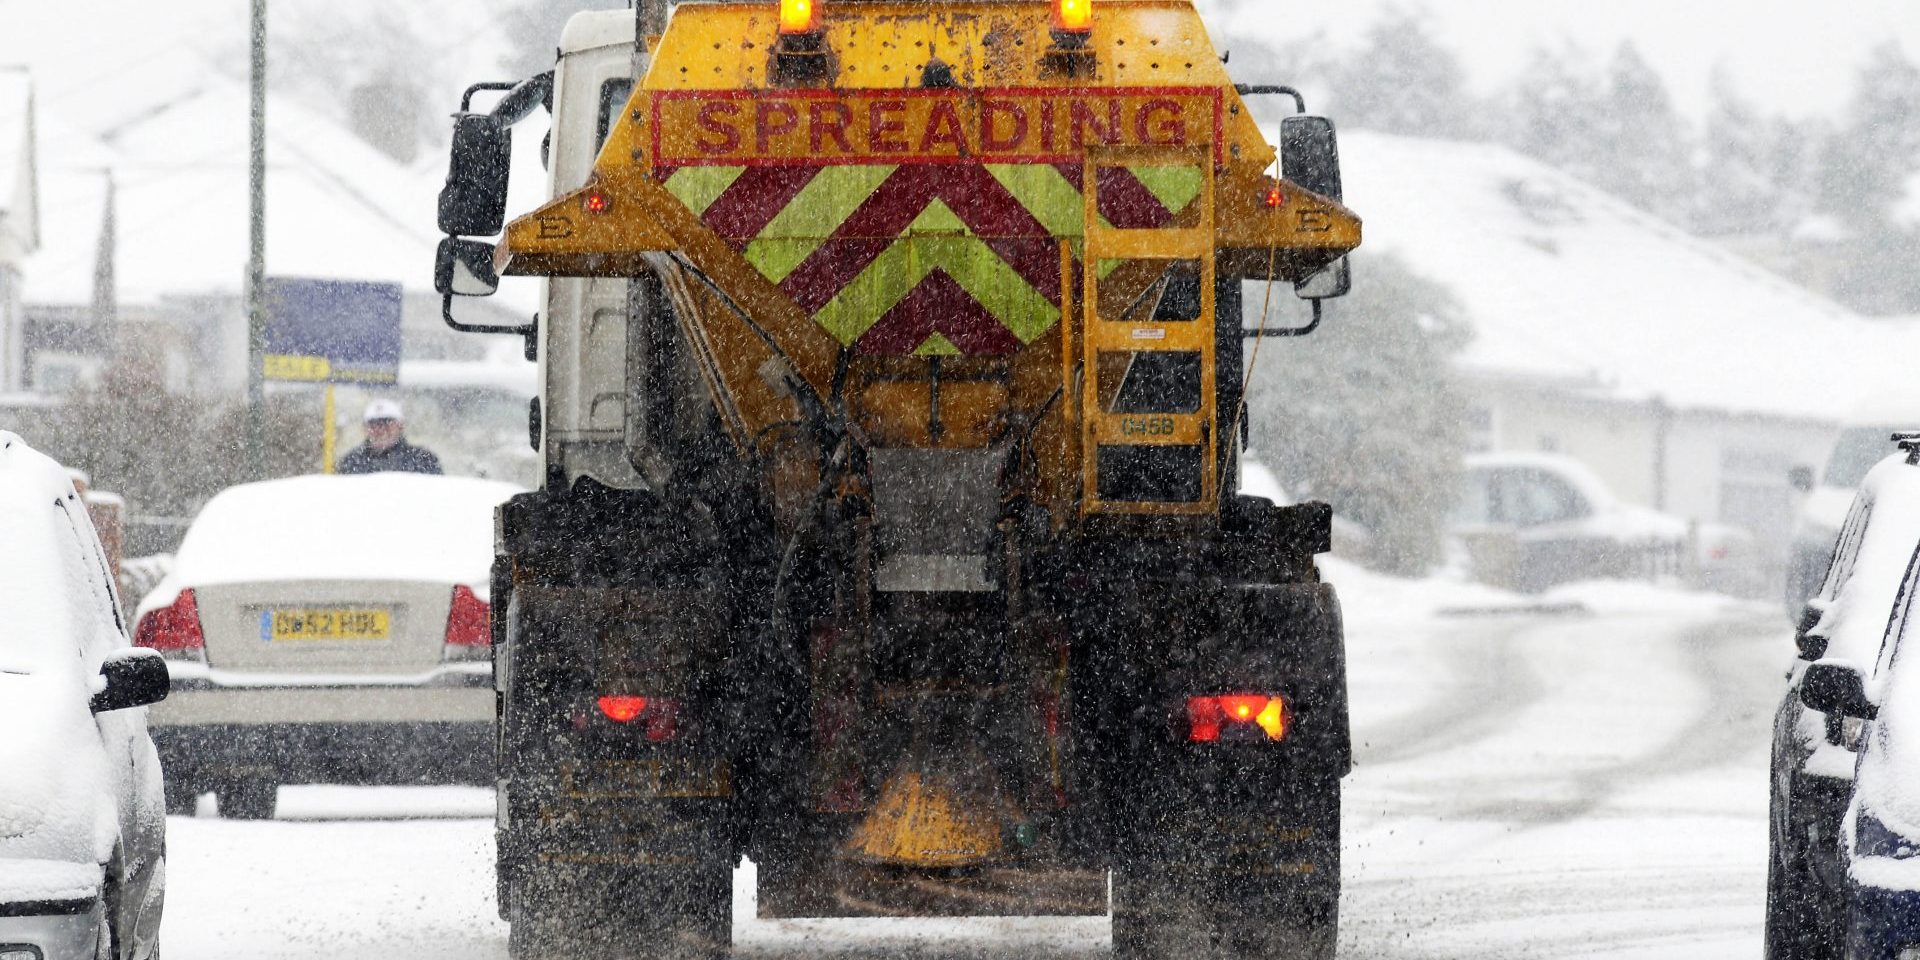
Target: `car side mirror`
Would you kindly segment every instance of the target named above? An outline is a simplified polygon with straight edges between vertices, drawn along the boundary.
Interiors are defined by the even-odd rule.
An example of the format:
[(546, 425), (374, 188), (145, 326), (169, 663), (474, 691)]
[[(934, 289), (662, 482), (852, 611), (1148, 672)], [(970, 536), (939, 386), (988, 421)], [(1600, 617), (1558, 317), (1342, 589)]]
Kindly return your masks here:
[(499, 280), (494, 264), (495, 247), (489, 243), (449, 237), (442, 240), (437, 251), (435, 270), (435, 289), (443, 296), (483, 297), (492, 295), (498, 290)]
[(439, 196), (439, 225), (443, 233), (452, 236), (494, 236), (504, 227), (511, 160), (511, 130), (500, 118), (486, 114), (463, 113), (456, 116), (447, 180)]
[(1351, 291), (1351, 270), (1349, 258), (1344, 256), (1333, 263), (1295, 284), (1295, 295), (1304, 300), (1334, 299), (1346, 296)]
[(1300, 115), (1285, 117), (1280, 128), (1282, 177), (1318, 195), (1339, 202), (1343, 201), (1343, 187), (1336, 132), (1332, 121), (1324, 117)]
[(1824, 656), (1829, 644), (1829, 637), (1811, 632), (1819, 625), (1827, 609), (1827, 602), (1819, 598), (1811, 599), (1804, 609), (1797, 628), (1795, 637), (1800, 659), (1809, 662), (1819, 661)]
[(155, 651), (142, 648), (117, 650), (103, 662), (100, 673), (104, 681), (103, 688), (91, 698), (90, 707), (95, 714), (154, 704), (165, 699), (170, 691), (170, 674), (165, 660)]
[(1849, 664), (1824, 660), (1809, 666), (1801, 681), (1800, 694), (1803, 704), (1809, 708), (1830, 716), (1850, 717), (1870, 720), (1877, 716), (1877, 706), (1870, 701), (1865, 693), (1863, 677), (1858, 669)]
[(1815, 486), (1815, 476), (1812, 468), (1803, 465), (1794, 467), (1789, 472), (1789, 482), (1792, 488), (1802, 494), (1811, 493)]

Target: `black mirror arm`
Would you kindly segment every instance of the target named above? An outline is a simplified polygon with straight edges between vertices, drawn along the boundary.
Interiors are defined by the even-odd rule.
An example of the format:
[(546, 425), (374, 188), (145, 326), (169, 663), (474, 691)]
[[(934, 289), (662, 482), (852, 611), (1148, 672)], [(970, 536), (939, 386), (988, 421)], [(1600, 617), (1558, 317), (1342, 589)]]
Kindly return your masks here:
[(1235, 84), (1236, 92), (1243, 96), (1273, 95), (1290, 97), (1294, 100), (1298, 114), (1304, 115), (1308, 112), (1304, 97), (1301, 92), (1291, 86), (1275, 85)]
[(451, 308), (454, 298), (452, 294), (443, 294), (443, 320), (448, 327), (457, 332), (467, 334), (513, 335), (523, 337), (525, 341), (525, 356), (530, 361), (537, 360), (537, 343), (539, 323), (537, 314), (529, 324), (510, 326), (465, 323), (454, 318)]
[(461, 101), (461, 113), (471, 112), (472, 100), (476, 94), (484, 91), (507, 92), (506, 96), (489, 113), (510, 127), (531, 113), (535, 106), (550, 104), (554, 74), (550, 70), (522, 81), (512, 82), (484, 82), (471, 85), (464, 92)]
[(1245, 338), (1288, 338), (1308, 336), (1315, 332), (1322, 324), (1324, 317), (1323, 300), (1315, 298), (1311, 300), (1312, 320), (1304, 326), (1287, 328), (1268, 328), (1242, 329)]

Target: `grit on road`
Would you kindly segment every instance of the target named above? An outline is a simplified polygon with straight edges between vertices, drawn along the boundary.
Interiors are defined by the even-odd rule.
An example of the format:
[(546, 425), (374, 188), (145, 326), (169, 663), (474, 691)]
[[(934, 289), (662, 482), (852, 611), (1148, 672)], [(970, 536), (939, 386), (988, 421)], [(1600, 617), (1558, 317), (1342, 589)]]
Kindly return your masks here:
[[(1373, 960), (1757, 958), (1763, 905), (1768, 724), (1791, 648), (1783, 621), (1766, 608), (1704, 602), (1595, 613), (1365, 616), (1350, 598), (1349, 640), (1358, 768), (1347, 784), (1342, 956)], [(491, 795), (480, 790), (285, 788), (280, 821), (237, 823), (205, 817), (170, 820), (170, 891), (163, 940), (169, 960), (482, 960), (506, 957), (506, 928), (493, 909)], [(737, 954), (757, 960), (910, 957), (926, 960), (1035, 960), (1104, 956), (1109, 944), (1104, 920), (1055, 920), (759, 922), (741, 911), (736, 920)]]

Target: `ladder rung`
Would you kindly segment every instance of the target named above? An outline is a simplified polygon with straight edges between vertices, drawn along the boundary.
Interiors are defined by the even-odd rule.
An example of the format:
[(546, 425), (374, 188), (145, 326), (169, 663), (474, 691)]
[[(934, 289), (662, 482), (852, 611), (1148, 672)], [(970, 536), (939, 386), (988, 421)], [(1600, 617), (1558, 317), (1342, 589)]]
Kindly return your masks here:
[(1212, 253), (1216, 239), (1211, 230), (1196, 228), (1165, 228), (1161, 229), (1092, 229), (1087, 232), (1086, 241), (1087, 259), (1091, 261), (1110, 259), (1168, 260), (1200, 259)]

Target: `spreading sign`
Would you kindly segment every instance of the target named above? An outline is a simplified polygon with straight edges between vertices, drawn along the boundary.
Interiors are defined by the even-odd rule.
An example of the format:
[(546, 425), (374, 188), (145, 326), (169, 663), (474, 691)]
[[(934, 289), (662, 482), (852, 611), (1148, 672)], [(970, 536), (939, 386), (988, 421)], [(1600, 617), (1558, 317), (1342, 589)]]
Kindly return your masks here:
[(1155, 88), (1139, 90), (996, 90), (988, 92), (941, 90), (810, 91), (668, 91), (654, 98), (655, 165), (668, 168), (702, 164), (810, 163), (1078, 163), (1087, 146), (1175, 147), (1219, 142), (1220, 98), (1217, 90)]
[(266, 285), (267, 322), (264, 374), (270, 380), (322, 383), (391, 385), (397, 382), (402, 343), (403, 291), (399, 284), (284, 278), (271, 278)]

